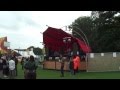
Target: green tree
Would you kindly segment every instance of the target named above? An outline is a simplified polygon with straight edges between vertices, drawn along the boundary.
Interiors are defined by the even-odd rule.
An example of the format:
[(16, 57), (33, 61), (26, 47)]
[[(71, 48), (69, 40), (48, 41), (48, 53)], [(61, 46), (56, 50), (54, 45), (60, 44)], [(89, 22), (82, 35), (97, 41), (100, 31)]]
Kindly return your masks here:
[(73, 36), (74, 36), (86, 42), (86, 44), (88, 44), (91, 48), (92, 46), (92, 42), (94, 41), (92, 41), (94, 36), (93, 25), (91, 17), (88, 17), (84, 16), (86, 17), (80, 17), (75, 20), (69, 27), (71, 30), (72, 28), (72, 32)]
[[(89, 44), (92, 50), (92, 52), (120, 52), (120, 34), (119, 36), (120, 30), (120, 11), (92, 11), (91, 16), (92, 17), (80, 17), (75, 20), (69, 27), (71, 30), (72, 28), (73, 36), (74, 36), (83, 40), (83, 38), (86, 39), (85, 36), (86, 35), (87, 38), (89, 42)], [(85, 35), (83, 35), (84, 34), (80, 31), (83, 31), (84, 33)], [(75, 33), (76, 32), (78, 33)]]
[(35, 55), (43, 55), (42, 49), (40, 48), (34, 48), (33, 51)]
[(94, 48), (94, 52), (111, 52), (118, 51), (119, 53), (120, 49), (120, 46), (118, 45), (120, 42), (120, 34), (119, 36), (120, 30), (120, 17), (119, 13), (120, 13), (119, 11), (93, 11), (91, 15), (91, 16), (93, 20), (93, 26), (95, 31), (96, 37), (94, 37), (94, 41), (95, 43)]

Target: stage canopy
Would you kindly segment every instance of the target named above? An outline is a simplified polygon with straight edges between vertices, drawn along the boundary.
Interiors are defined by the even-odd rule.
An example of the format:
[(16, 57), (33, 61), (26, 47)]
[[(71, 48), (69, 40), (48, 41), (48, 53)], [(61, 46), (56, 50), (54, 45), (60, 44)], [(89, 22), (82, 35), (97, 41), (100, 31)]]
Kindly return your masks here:
[[(84, 53), (88, 53), (92, 51), (91, 50), (90, 47), (86, 45), (83, 41), (77, 38), (76, 38), (69, 34), (65, 32), (61, 29), (54, 28), (50, 27), (48, 27), (46, 31), (43, 32), (43, 42), (45, 45), (45, 47), (47, 47), (53, 50), (58, 51), (62, 48), (63, 48), (67, 49), (64, 47), (71, 48), (72, 48), (73, 44), (76, 43), (77, 43), (79, 47)], [(67, 43), (63, 42), (64, 37), (65, 39), (67, 37), (71, 38), (71, 41), (69, 42), (65, 42)]]

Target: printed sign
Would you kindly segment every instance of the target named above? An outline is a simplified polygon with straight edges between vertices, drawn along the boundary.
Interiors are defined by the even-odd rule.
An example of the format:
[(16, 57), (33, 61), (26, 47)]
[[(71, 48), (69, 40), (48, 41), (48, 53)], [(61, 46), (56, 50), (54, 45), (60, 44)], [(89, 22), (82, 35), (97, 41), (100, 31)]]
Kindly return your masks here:
[(116, 52), (114, 52), (113, 55), (113, 57), (116, 57)]
[(94, 53), (91, 53), (90, 56), (90, 58), (94, 58)]
[(104, 53), (101, 53), (101, 56), (104, 56)]

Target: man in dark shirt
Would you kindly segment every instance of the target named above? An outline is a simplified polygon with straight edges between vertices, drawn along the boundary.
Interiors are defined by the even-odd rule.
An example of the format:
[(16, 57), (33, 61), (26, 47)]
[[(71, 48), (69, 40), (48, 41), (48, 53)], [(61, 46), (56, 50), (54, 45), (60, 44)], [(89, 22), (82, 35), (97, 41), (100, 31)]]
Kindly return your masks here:
[(24, 66), (25, 70), (26, 74), (25, 72), (26, 75), (24, 76), (26, 76), (25, 79), (36, 79), (36, 73), (37, 65), (36, 64), (33, 56), (30, 56), (30, 60), (26, 62)]
[(72, 75), (74, 74), (74, 64), (72, 58), (69, 63), (69, 68)]
[(17, 77), (17, 71), (18, 59), (17, 60), (16, 56), (14, 56), (15, 66), (15, 74)]
[(3, 60), (3, 74), (6, 79), (7, 76), (6, 70), (7, 68), (7, 62), (5, 58), (1, 60)]
[(65, 61), (61, 60), (61, 77), (64, 77), (64, 62)]
[(0, 79), (2, 79), (3, 75), (3, 62), (1, 58), (0, 59)]

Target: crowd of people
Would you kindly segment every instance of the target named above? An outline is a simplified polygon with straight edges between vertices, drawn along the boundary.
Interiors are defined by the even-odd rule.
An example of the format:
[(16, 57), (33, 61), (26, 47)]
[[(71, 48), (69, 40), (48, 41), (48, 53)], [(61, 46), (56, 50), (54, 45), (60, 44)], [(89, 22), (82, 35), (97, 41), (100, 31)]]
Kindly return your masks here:
[(5, 55), (1, 55), (0, 58), (0, 79), (5, 78), (10, 78), (14, 79), (15, 77), (16, 75), (17, 77), (17, 67), (18, 61), (16, 57), (15, 56), (9, 57)]
[[(18, 58), (15, 56), (9, 57), (2, 55), (4, 56), (0, 56), (0, 79), (5, 78), (15, 79), (15, 78), (17, 75), (17, 70)], [(21, 63), (22, 69), (23, 71), (24, 69), (24, 78), (27, 79), (36, 79), (36, 70), (38, 66), (35, 61), (34, 55), (33, 57), (32, 55), (28, 58), (22, 57)], [(80, 66), (81, 59), (79, 55), (74, 55), (70, 58), (69, 63), (69, 69), (71, 73), (71, 75), (75, 75), (77, 73)], [(63, 57), (62, 59), (62, 55), (60, 58), (61, 68), (60, 67), (61, 73), (61, 77), (64, 77), (64, 69), (65, 63)]]
[[(0, 79), (5, 79), (6, 78), (11, 79), (15, 79), (17, 75), (17, 70), (18, 58), (15, 56), (8, 57), (4, 55), (1, 55), (0, 58)], [(36, 79), (36, 73), (37, 65), (33, 56), (31, 56), (28, 58), (23, 57), (21, 62), (22, 68), (24, 71), (24, 78), (27, 79)]]

